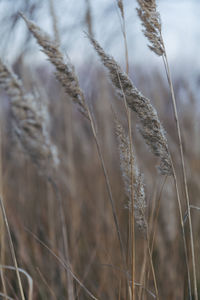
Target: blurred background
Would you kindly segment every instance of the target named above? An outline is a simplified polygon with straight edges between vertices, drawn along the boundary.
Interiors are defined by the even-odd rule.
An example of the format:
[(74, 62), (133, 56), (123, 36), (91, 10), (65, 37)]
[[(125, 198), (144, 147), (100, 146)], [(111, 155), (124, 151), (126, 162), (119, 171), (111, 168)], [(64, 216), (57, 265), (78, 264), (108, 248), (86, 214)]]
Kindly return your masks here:
[[(67, 226), (70, 263), (73, 271), (87, 288), (99, 299), (129, 299), (124, 278), (119, 246), (105, 184), (104, 178), (89, 124), (77, 110), (55, 77), (53, 68), (18, 14), (22, 12), (53, 37), (53, 23), (50, 0), (0, 0), (0, 56), (15, 72), (20, 78), (27, 93), (37, 89), (43, 99), (48, 101), (51, 120), (50, 125), (51, 136), (58, 149), (60, 161), (57, 177), (64, 204), (64, 210)], [(62, 257), (62, 238), (57, 205), (54, 193), (46, 181), (40, 176), (28, 157), (21, 152), (13, 137), (9, 101), (5, 92), (0, 90), (1, 101), (0, 105), (2, 165), (1, 187), (19, 265), (33, 278), (33, 299), (90, 299), (88, 295), (75, 280), (71, 280), (75, 298), (69, 298), (66, 272), (60, 264), (45, 247), (41, 245), (41, 241), (56, 254)], [(120, 13), (116, 0), (61, 0), (53, 2), (59, 32), (61, 48), (64, 55), (74, 65), (83, 90), (95, 120), (98, 136), (112, 188), (124, 246), (129, 256), (128, 216), (127, 201), (119, 161), (119, 153), (116, 139), (113, 109), (127, 131), (127, 122), (124, 107), (117, 97), (106, 73), (84, 32), (91, 32), (107, 53), (112, 54), (125, 71), (125, 56)], [(200, 159), (200, 121), (199, 117), (200, 63), (198, 56), (200, 49), (200, 2), (196, 0), (161, 0), (157, 1), (163, 27), (163, 34), (173, 78), (182, 131), (190, 197), (192, 204), (198, 206), (199, 201)], [(148, 221), (155, 217), (156, 206), (160, 203), (153, 258), (161, 299), (188, 299), (186, 271), (177, 203), (172, 179), (165, 180), (158, 173), (156, 167), (158, 162), (147, 149), (138, 133), (136, 116), (132, 112), (133, 140), (138, 164), (144, 176), (147, 206), (146, 216)], [(166, 130), (171, 152), (179, 175), (180, 164), (170, 95), (162, 60), (148, 49), (136, 11), (137, 3), (133, 0), (124, 0), (124, 7), (128, 47), (130, 76), (137, 88), (152, 101)], [(149, 262), (145, 262), (146, 242), (142, 232), (136, 228), (136, 299), (155, 299), (154, 287)], [(1, 290), (13, 299), (20, 299), (15, 272), (8, 270), (1, 273)], [(13, 265), (3, 221), (1, 219), (1, 265)], [(193, 209), (192, 216), (194, 230), (196, 261), (200, 259), (200, 232), (199, 211)], [(142, 268), (146, 264), (145, 283), (140, 284)], [(22, 277), (27, 300), (29, 289), (26, 278)], [(183, 191), (181, 195), (184, 215), (186, 211)], [(198, 268), (198, 283), (200, 288), (200, 269)], [(188, 225), (186, 221), (186, 231), (188, 235)], [(179, 184), (182, 192), (182, 180)], [(1, 295), (0, 299), (7, 299)]]
[[(90, 9), (90, 20), (93, 32), (98, 41), (111, 53), (119, 60), (123, 63), (123, 48), (120, 24), (120, 18), (116, 0), (97, 0), (93, 1), (81, 0), (76, 1), (76, 3), (65, 0), (60, 0), (55, 6), (55, 11), (58, 17), (58, 26), (61, 37), (61, 44), (63, 48), (75, 62), (77, 64), (83, 63), (87, 59), (86, 54), (90, 56), (92, 52), (84, 33), (87, 28), (87, 10)], [(192, 72), (198, 72), (199, 62), (195, 60), (195, 56), (199, 51), (199, 30), (200, 4), (198, 0), (158, 0), (157, 3), (161, 15), (163, 27), (163, 34), (171, 64), (177, 71), (177, 65), (181, 68), (186, 68), (190, 73), (190, 65), (193, 65)], [(52, 21), (49, 12), (49, 5), (48, 1), (44, 1), (30, 0), (31, 1), (18, 0), (14, 2), (11, 0), (0, 0), (1, 26), (1, 32), (2, 40), (1, 53), (6, 58), (14, 60), (29, 46), (29, 53), (36, 42), (33, 39), (28, 37), (28, 32), (22, 20), (18, 16), (18, 12), (21, 11), (25, 13), (44, 29), (49, 33), (52, 33)], [(134, 65), (141, 64), (147, 64), (159, 66), (159, 60), (149, 50), (146, 46), (146, 40), (142, 34), (140, 22), (135, 9), (137, 5), (136, 1), (132, 0), (125, 0), (124, 3), (128, 42), (130, 63)], [(29, 43), (27, 46), (27, 39)]]

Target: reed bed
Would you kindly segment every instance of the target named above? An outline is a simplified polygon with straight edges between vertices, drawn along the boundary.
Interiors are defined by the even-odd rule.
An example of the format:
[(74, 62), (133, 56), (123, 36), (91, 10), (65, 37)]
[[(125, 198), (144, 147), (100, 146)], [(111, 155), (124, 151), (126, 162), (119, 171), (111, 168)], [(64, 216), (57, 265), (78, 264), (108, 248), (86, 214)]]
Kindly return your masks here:
[[(198, 202), (200, 169), (198, 103), (185, 77), (172, 80), (164, 41), (162, 37), (162, 25), (156, 1), (138, 0), (137, 12), (151, 51), (161, 58), (166, 76), (153, 71), (149, 77), (144, 70), (134, 68), (134, 79), (132, 81), (126, 31), (126, 16), (123, 1), (116, 1), (121, 23), (122, 43), (125, 55), (126, 71), (97, 41), (93, 27), (91, 5), (89, 0), (85, 1), (86, 7), (85, 20), (87, 41), (94, 49), (95, 69), (86, 64), (78, 73), (72, 62), (63, 52), (55, 1), (49, 0), (49, 11), (52, 22), (52, 35), (48, 34), (25, 13), (20, 12), (18, 18), (23, 19), (31, 39), (35, 38), (39, 46), (36, 51), (42, 50), (50, 62), (44, 62), (40, 70), (26, 63), (21, 57), (12, 69), (6, 61), (0, 58), (1, 116), (1, 198), (2, 220), (0, 227), (1, 232), (0, 295), (3, 299), (125, 299), (129, 300), (166, 299), (198, 299), (199, 281), (199, 207)], [(187, 101), (179, 100), (179, 93), (184, 94)], [(91, 74), (89, 90), (87, 85), (89, 70)]]

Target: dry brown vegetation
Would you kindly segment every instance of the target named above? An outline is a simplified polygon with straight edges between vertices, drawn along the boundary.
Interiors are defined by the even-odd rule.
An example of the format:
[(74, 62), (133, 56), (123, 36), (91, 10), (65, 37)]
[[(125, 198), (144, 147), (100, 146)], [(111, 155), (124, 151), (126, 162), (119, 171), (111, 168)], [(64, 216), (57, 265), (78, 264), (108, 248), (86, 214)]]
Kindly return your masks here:
[(138, 0), (138, 12), (151, 50), (163, 59), (163, 74), (152, 70), (150, 76), (139, 68), (134, 68), (134, 81), (129, 74), (133, 72), (129, 63), (123, 1), (117, 0), (122, 26), (122, 43), (125, 49), (126, 71), (104, 50), (94, 36), (90, 0), (86, 1), (86, 22), (88, 26), (88, 42), (94, 47), (93, 68), (86, 65), (77, 73), (72, 62), (68, 61), (60, 48), (61, 39), (59, 33), (53, 0), (49, 1), (54, 32), (51, 37), (25, 15), (20, 14), (29, 30), (51, 63), (36, 67), (23, 61), (23, 56), (10, 68), (4, 60), (0, 59), (1, 115), (1, 169), (0, 185), (1, 189), (0, 254), (0, 299), (97, 299), (101, 300), (110, 299), (193, 299), (198, 300), (199, 278), (199, 235), (200, 227), (199, 218), (200, 140), (197, 96), (185, 78), (177, 78), (172, 82), (162, 34), (161, 23), (155, 1)]

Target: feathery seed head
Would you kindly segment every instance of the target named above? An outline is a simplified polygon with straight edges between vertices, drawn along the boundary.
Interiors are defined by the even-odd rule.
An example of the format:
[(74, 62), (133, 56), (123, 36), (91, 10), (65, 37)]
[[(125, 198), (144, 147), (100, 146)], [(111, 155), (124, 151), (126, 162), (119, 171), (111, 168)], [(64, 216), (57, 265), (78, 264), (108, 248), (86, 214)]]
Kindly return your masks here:
[(47, 176), (51, 175), (54, 169), (55, 169), (59, 162), (57, 151), (57, 149), (51, 142), (48, 129), (48, 122), (47, 124), (48, 114), (47, 107), (41, 102), (37, 99), (31, 94), (25, 93), (23, 86), (21, 82), (11, 69), (9, 69), (0, 59), (0, 87), (4, 88), (11, 99), (11, 110), (13, 118), (14, 131), (17, 137), (17, 139), (20, 143), (25, 153), (30, 156), (32, 160), (37, 166), (39, 170), (43, 175)]
[(22, 18), (23, 18), (29, 29), (36, 39), (38, 43), (42, 48), (42, 50), (48, 57), (50, 61), (56, 68), (56, 74), (55, 72), (57, 78), (65, 89), (66, 92), (78, 106), (81, 113), (88, 119), (88, 112), (86, 107), (85, 100), (83, 93), (79, 85), (78, 79), (74, 71), (74, 67), (69, 63), (66, 64), (63, 55), (59, 49), (59, 46), (51, 39), (49, 35), (42, 31), (42, 29), (34, 23), (26, 18), (23, 14), (20, 14)]
[(161, 174), (166, 175), (172, 175), (172, 171), (171, 162), (167, 141), (163, 127), (159, 121), (157, 113), (155, 109), (152, 105), (149, 99), (142, 95), (133, 84), (127, 74), (122, 71), (120, 67), (113, 58), (106, 54), (101, 46), (97, 42), (92, 36), (88, 36), (94, 48), (100, 57), (102, 62), (109, 72), (110, 78), (117, 92), (122, 99), (125, 96), (127, 104), (137, 115), (140, 122), (140, 131), (146, 143), (149, 147), (154, 155), (160, 158), (161, 162), (159, 168)]
[(138, 15), (141, 20), (142, 24), (144, 28), (143, 31), (145, 36), (146, 36), (150, 43), (149, 47), (153, 52), (159, 56), (162, 56), (164, 53), (164, 46), (161, 34), (161, 24), (160, 15), (157, 10), (156, 0), (137, 0), (139, 7), (137, 10)]
[(124, 129), (122, 125), (116, 117), (115, 118), (116, 134), (117, 138), (120, 157), (120, 165), (126, 194), (129, 200), (128, 207), (131, 210), (132, 202), (131, 195), (132, 173), (134, 178), (134, 187), (133, 185), (134, 193), (134, 205), (135, 219), (137, 224), (139, 228), (145, 230), (146, 228), (146, 222), (145, 213), (146, 203), (144, 187), (143, 176), (139, 171), (136, 162), (135, 158), (134, 153), (130, 153), (130, 143), (129, 139), (125, 133)]

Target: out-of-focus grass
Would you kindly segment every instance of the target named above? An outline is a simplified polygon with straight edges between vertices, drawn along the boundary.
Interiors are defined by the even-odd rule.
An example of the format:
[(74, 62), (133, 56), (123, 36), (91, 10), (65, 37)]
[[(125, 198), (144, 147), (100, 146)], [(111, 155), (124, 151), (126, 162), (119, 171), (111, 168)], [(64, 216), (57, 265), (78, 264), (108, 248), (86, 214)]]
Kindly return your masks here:
[[(39, 81), (42, 87), (46, 89), (50, 105), (52, 137), (59, 149), (61, 162), (58, 172), (59, 187), (64, 201), (64, 209), (69, 237), (70, 259), (73, 271), (86, 286), (100, 299), (117, 299), (121, 294), (121, 299), (127, 299), (123, 283), (119, 286), (123, 271), (121, 263), (120, 251), (107, 194), (103, 175), (93, 140), (87, 123), (76, 110), (45, 66), (35, 73), (35, 78), (39, 76)], [(22, 153), (12, 137), (8, 101), (5, 94), (1, 93), (2, 139), (3, 190), (5, 202), (19, 265), (32, 276), (34, 283), (34, 299), (65, 299), (67, 294), (65, 273), (62, 267), (55, 259), (26, 229), (32, 232), (58, 255), (62, 241), (55, 198), (50, 186), (40, 177), (31, 163)], [(186, 299), (187, 290), (184, 296), (184, 284), (187, 280), (183, 248), (176, 199), (171, 178), (167, 180), (160, 196), (160, 192), (163, 181), (155, 169), (156, 160), (147, 149), (137, 132), (135, 118), (132, 114), (133, 126), (133, 137), (139, 164), (145, 179), (148, 210), (149, 217), (155, 204), (161, 196), (161, 202), (153, 256), (160, 295), (162, 299)], [(80, 75), (83, 79), (82, 85), (90, 97), (90, 103), (96, 121), (99, 137), (110, 179), (118, 214), (124, 246), (127, 247), (128, 217), (127, 200), (124, 192), (119, 163), (119, 157), (114, 130), (114, 123), (111, 105), (118, 113), (126, 128), (126, 120), (122, 103), (116, 97), (105, 73), (97, 67), (91, 77), (89, 87), (85, 79), (87, 72), (87, 65)], [(177, 77), (176, 91), (177, 95), (184, 95), (185, 101), (180, 101), (180, 117), (183, 130), (183, 141), (187, 164), (189, 191), (193, 206), (198, 204), (200, 166), (198, 129), (199, 131), (198, 108), (198, 103), (190, 88), (183, 79)], [(168, 92), (165, 82), (159, 74), (154, 72), (150, 79), (138, 70), (138, 84), (141, 90), (153, 100), (168, 134), (170, 148), (178, 170), (180, 164), (177, 148), (177, 144)], [(144, 240), (140, 231), (136, 231), (136, 276), (139, 283), (142, 262), (144, 258)], [(15, 273), (11, 271), (4, 271), (8, 294), (15, 298), (17, 287)], [(194, 226), (195, 250), (198, 262), (199, 243), (198, 239), (199, 225), (199, 211), (192, 209), (192, 218)], [(2, 257), (2, 264), (12, 264), (6, 235), (1, 249)], [(88, 299), (88, 295), (74, 282), (77, 299)], [(28, 70), (21, 72), (25, 80), (25, 84), (30, 87), (33, 77)], [(146, 286), (149, 290), (154, 291), (151, 273)], [(150, 295), (145, 291), (146, 299), (151, 299)], [(23, 280), (24, 288), (26, 292), (27, 282)], [(188, 224), (186, 219), (186, 233)]]

